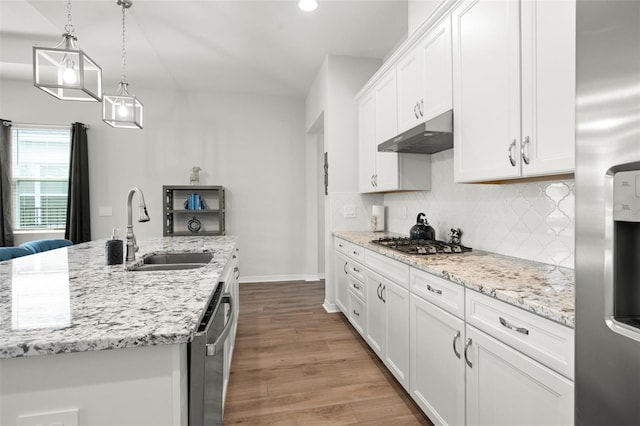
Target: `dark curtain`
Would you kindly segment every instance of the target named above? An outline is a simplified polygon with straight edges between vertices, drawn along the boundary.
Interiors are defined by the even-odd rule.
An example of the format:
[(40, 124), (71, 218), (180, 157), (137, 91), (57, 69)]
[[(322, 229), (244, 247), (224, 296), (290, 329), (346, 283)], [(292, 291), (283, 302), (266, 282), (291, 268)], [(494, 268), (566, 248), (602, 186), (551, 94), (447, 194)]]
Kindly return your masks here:
[(0, 213), (0, 246), (7, 247), (13, 246), (13, 217), (11, 193), (11, 166), (12, 162), (11, 151), (11, 121), (0, 119)]
[(89, 185), (88, 149), (86, 125), (80, 123), (73, 123), (72, 128), (71, 149), (69, 169), (69, 183), (65, 239), (71, 240), (75, 244), (91, 241), (90, 222)]

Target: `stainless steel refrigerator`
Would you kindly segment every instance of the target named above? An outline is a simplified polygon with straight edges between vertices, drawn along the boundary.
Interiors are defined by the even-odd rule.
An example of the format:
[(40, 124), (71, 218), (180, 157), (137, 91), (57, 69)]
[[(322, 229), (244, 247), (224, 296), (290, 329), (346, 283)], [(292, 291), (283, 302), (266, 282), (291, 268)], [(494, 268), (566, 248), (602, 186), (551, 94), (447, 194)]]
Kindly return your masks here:
[(575, 376), (576, 425), (640, 425), (640, 0), (597, 1), (593, 0), (577, 0), (577, 25), (576, 172), (576, 372)]

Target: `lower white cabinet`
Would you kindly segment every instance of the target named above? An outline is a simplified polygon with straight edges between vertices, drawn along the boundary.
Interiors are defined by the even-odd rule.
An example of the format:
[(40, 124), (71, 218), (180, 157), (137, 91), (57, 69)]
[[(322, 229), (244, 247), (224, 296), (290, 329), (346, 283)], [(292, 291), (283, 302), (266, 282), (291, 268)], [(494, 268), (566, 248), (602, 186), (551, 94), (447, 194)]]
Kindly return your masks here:
[(409, 389), (409, 291), (374, 272), (366, 270), (366, 290), (367, 294), (366, 313), (366, 340), (372, 348), (399, 382), (405, 389)]
[(463, 355), (465, 338), (464, 321), (411, 293), (410, 300), (410, 395), (429, 417), (435, 425), (465, 425), (465, 364)]
[(343, 313), (347, 313), (348, 302), (347, 298), (348, 280), (348, 273), (349, 261), (346, 255), (343, 254), (336, 250), (335, 255), (335, 300), (338, 307)]
[[(362, 299), (351, 290), (348, 293), (348, 312), (347, 316), (350, 322), (357, 331), (364, 337), (365, 335), (366, 313), (366, 306), (364, 300)], [(357, 281), (350, 277), (351, 282)], [(363, 285), (361, 284), (355, 284), (358, 285)]]
[(523, 426), (554, 425), (573, 425), (574, 395), (573, 382), (514, 349), (504, 344), (472, 326), (466, 325), (466, 341), (465, 358), (467, 362), (466, 381), (467, 425), (519, 425)]

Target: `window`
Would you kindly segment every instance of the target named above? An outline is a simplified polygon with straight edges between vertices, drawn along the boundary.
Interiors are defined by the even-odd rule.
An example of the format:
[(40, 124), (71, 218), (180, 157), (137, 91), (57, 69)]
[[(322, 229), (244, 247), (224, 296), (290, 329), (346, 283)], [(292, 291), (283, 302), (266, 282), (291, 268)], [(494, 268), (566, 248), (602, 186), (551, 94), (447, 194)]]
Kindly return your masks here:
[(64, 229), (66, 221), (70, 151), (71, 129), (62, 127), (22, 127), (15, 124), (12, 128), (12, 154), (13, 158), (12, 167), (12, 188), (14, 212), (14, 230), (49, 229)]

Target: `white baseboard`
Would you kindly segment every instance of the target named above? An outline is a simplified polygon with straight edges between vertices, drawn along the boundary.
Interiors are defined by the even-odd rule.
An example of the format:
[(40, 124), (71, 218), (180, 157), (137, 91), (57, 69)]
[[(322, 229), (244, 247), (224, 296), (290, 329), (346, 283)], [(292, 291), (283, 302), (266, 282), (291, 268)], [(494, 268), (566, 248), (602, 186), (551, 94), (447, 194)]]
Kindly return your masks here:
[(324, 305), (322, 305), (326, 312), (331, 313), (335, 313), (340, 312), (340, 311), (339, 307), (335, 304), (328, 303), (328, 302), (326, 299), (323, 304)]
[(242, 276), (238, 279), (240, 283), (270, 282), (291, 281), (308, 281), (306, 282), (318, 281), (324, 278), (324, 274), (320, 275), (298, 274), (292, 274), (290, 275), (277, 275), (255, 276)]

